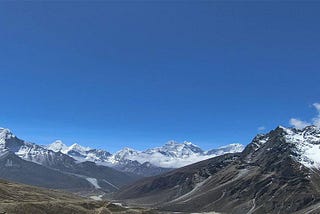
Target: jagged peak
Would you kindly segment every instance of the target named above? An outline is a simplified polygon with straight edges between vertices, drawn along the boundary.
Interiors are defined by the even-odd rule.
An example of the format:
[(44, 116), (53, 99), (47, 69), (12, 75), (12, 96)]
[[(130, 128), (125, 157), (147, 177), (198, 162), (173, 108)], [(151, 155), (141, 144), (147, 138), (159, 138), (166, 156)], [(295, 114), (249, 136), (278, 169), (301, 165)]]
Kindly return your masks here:
[(15, 137), (15, 136), (11, 131), (10, 129), (6, 128), (0, 128), (0, 138), (8, 138)]
[(320, 127), (319, 127), (315, 125), (309, 125), (305, 127), (300, 129), (292, 127), (288, 128), (289, 127), (279, 126), (273, 131), (282, 131), (286, 134), (289, 135), (301, 133), (311, 133), (316, 132), (320, 133)]
[(134, 153), (139, 152), (134, 149), (129, 147), (124, 147), (124, 148), (115, 153), (116, 154), (132, 153)]
[(6, 131), (11, 132), (8, 128), (6, 128), (0, 127), (0, 132)]
[(183, 145), (195, 147), (200, 147), (196, 145), (189, 141), (184, 141)]
[(84, 151), (88, 151), (92, 149), (89, 147), (85, 147), (81, 145), (77, 144), (79, 143), (76, 143), (72, 144), (69, 148), (69, 150)]
[(51, 150), (55, 152), (64, 151), (68, 149), (67, 145), (66, 145), (60, 140), (55, 140), (55, 141), (47, 146), (47, 149)]
[(56, 140), (51, 144), (49, 145), (57, 145), (66, 146), (63, 142), (62, 140)]
[[(320, 131), (319, 127), (312, 125), (301, 128), (303, 129), (289, 128), (283, 126), (279, 126), (275, 129), (266, 134), (262, 135), (257, 135), (252, 141), (245, 149), (245, 154), (251, 156), (251, 154), (268, 151), (275, 147), (280, 148), (288, 148), (292, 151), (291, 156), (296, 161), (309, 168), (315, 168), (320, 169)], [(259, 149), (264, 148), (263, 151)], [(268, 142), (267, 146), (264, 145)], [(286, 147), (287, 144), (290, 147)]]
[(279, 125), (275, 128), (278, 129), (287, 129), (287, 128), (281, 125)]

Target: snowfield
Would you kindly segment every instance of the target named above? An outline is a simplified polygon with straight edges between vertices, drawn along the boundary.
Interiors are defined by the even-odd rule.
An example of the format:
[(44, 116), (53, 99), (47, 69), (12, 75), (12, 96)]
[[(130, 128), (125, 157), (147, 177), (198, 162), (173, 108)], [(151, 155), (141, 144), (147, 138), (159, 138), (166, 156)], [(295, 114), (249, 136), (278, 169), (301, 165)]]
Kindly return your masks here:
[(287, 142), (291, 143), (295, 145), (297, 154), (298, 154), (297, 161), (309, 168), (315, 168), (320, 169), (320, 129), (315, 126), (309, 126), (301, 130), (297, 129), (290, 129), (284, 128), (285, 132), (287, 133), (286, 138)]

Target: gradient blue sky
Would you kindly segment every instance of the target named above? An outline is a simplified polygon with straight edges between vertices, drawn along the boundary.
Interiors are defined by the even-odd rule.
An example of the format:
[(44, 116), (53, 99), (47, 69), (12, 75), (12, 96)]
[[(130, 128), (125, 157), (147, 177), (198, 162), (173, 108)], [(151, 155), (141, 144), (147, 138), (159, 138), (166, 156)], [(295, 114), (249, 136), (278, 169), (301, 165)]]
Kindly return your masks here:
[(264, 133), (280, 124), (287, 126), (290, 118), (297, 117), (309, 121), (316, 113), (311, 104), (320, 101), (320, 59), (320, 27), (320, 3), (279, 3), (273, 2), (263, 3), (174, 1), (162, 3), (133, 2), (61, 2), (56, 3), (24, 2), (0, 2), (0, 110), (0, 126), (9, 128), (21, 138), (41, 144), (47, 144), (59, 138), (67, 144), (77, 142), (84, 145), (115, 151), (125, 146), (141, 149), (161, 145), (172, 138), (178, 141), (188, 140), (206, 149), (236, 142), (246, 144), (259, 132), (258, 127), (265, 127)]

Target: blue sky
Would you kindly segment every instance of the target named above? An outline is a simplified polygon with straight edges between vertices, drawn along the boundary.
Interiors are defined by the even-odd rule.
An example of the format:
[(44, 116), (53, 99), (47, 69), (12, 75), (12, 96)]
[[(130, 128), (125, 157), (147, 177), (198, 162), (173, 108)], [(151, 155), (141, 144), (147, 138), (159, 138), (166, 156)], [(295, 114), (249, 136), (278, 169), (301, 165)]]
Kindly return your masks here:
[(177, 1), (173, 2), (91, 2), (60, 2), (56, 3), (24, 2), (2, 2), (0, 9), (0, 77), (1, 105), (0, 126), (7, 127), (21, 138), (41, 144), (47, 144), (59, 138), (68, 144), (76, 142), (88, 146), (115, 151), (125, 146), (141, 149), (161, 145), (170, 139), (191, 141), (206, 149), (236, 142), (246, 144), (259, 132), (264, 132), (274, 128), (279, 124), (289, 126), (290, 117), (310, 121), (317, 113), (312, 105), (319, 101), (320, 53), (319, 3), (266, 2), (262, 3)]

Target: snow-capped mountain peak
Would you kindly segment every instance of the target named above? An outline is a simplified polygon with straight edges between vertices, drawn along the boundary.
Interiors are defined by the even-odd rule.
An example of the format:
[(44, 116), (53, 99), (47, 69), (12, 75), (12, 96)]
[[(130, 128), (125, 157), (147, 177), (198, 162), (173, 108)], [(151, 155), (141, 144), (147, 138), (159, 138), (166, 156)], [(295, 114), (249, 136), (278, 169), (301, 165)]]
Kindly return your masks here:
[(119, 151), (114, 154), (112, 159), (114, 160), (112, 161), (122, 161), (126, 159), (130, 159), (131, 161), (130, 157), (137, 156), (141, 153), (142, 152), (140, 152), (128, 147), (124, 147), (123, 149)]
[(320, 169), (320, 128), (315, 126), (308, 126), (303, 129), (293, 129), (283, 128), (284, 132), (286, 133), (285, 135), (285, 139), (288, 143), (292, 143), (295, 147), (294, 151), (296, 152), (296, 157), (294, 157), (296, 160), (305, 166), (309, 168), (315, 168)]
[(181, 143), (171, 140), (164, 144), (163, 146), (145, 150), (146, 151), (138, 151), (129, 148), (125, 148), (114, 154), (109, 160), (115, 163), (122, 163), (127, 160), (140, 162), (138, 163), (142, 164), (148, 162), (155, 166), (166, 168), (175, 168), (180, 167), (206, 159), (219, 155), (227, 153), (239, 152), (243, 150), (244, 146), (240, 144), (232, 144), (213, 151), (209, 154), (196, 145), (186, 141)]
[(0, 128), (0, 133), (4, 133), (2, 132), (8, 133), (12, 133), (9, 129), (1, 127)]
[(315, 126), (308, 126), (304, 128), (300, 129), (292, 128), (287, 128), (279, 125), (276, 129), (266, 134), (260, 134), (255, 137), (252, 142), (245, 149), (245, 155), (246, 153), (249, 161), (250, 161), (258, 154), (275, 150), (284, 152), (287, 151), (289, 152), (292, 159), (298, 162), (306, 167), (311, 169), (315, 168), (320, 169), (320, 128)]
[(141, 151), (126, 147), (112, 155), (108, 152), (104, 150), (87, 147), (82, 146), (76, 143), (70, 146), (68, 146), (60, 140), (56, 140), (51, 144), (47, 146), (40, 146), (36, 144), (26, 142), (17, 138), (7, 129), (0, 128), (0, 150), (2, 147), (2, 151), (8, 150), (16, 154), (23, 159), (46, 165), (54, 164), (55, 160), (61, 157), (71, 157), (79, 162), (90, 161), (103, 165), (111, 166), (116, 168), (120, 166), (127, 170), (132, 170), (132, 167), (136, 167), (140, 170), (146, 168), (155, 169), (156, 167), (161, 168), (177, 168), (219, 155), (231, 152), (236, 152), (241, 149), (241, 145), (236, 145), (236, 144), (220, 148), (219, 152), (215, 152), (209, 153), (204, 151), (198, 146), (190, 142), (186, 141), (182, 143), (173, 140), (169, 141), (162, 146)]
[(55, 152), (63, 152), (68, 150), (68, 148), (61, 140), (57, 140), (51, 144), (50, 143), (47, 147), (47, 149), (51, 150)]
[(60, 152), (69, 156), (70, 156), (78, 161), (82, 162), (83, 161), (90, 161), (100, 163), (104, 163), (108, 160), (111, 155), (110, 153), (104, 150), (98, 149), (93, 149), (89, 147), (85, 147), (76, 143), (75, 143), (70, 146), (69, 147), (59, 140), (57, 140), (51, 144), (46, 147), (46, 148), (56, 152)]
[[(0, 150), (3, 151), (7, 150), (8, 148), (8, 142), (17, 137), (8, 129), (6, 128), (0, 128)], [(13, 145), (9, 145), (12, 147), (15, 147), (14, 150), (17, 150), (21, 144), (20, 142), (16, 143), (12, 142)]]
[(187, 146), (197, 146), (191, 143), (191, 142), (185, 141), (183, 144)]
[(123, 153), (131, 153), (138, 152), (132, 148), (126, 147), (123, 148), (123, 149), (116, 153), (120, 153), (118, 152)]
[(151, 154), (160, 153), (164, 155), (165, 156), (176, 158), (187, 158), (191, 156), (197, 155), (201, 155), (203, 154), (203, 150), (190, 142), (185, 141), (184, 143), (179, 143), (175, 141), (168, 141), (164, 146), (146, 150), (144, 153)]
[(82, 146), (76, 143), (72, 144), (68, 149), (68, 151), (75, 151), (80, 153), (84, 153), (90, 150), (92, 150), (91, 148)]
[(0, 143), (1, 141), (2, 140), (7, 139), (15, 137), (15, 135), (8, 129), (4, 128), (0, 128)]

